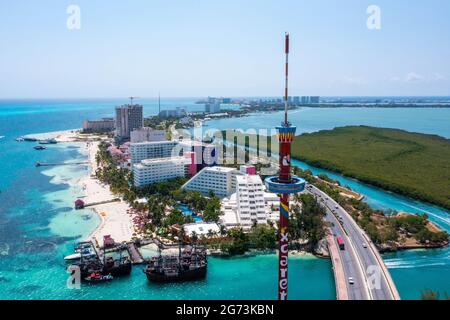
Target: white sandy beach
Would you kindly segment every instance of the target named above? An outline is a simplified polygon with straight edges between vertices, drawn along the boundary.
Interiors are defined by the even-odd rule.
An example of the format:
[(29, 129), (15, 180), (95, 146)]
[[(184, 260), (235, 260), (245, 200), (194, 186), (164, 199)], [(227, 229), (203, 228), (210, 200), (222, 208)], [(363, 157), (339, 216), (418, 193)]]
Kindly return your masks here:
[[(130, 208), (128, 204), (122, 201), (99, 205), (92, 207), (96, 213), (100, 215), (102, 221), (98, 227), (89, 237), (89, 239), (96, 240), (99, 245), (103, 245), (103, 236), (109, 235), (117, 242), (130, 241), (134, 232), (134, 226), (131, 215), (126, 212)], [(109, 186), (103, 184), (96, 179), (90, 176), (86, 176), (79, 181), (80, 186), (84, 189), (86, 197), (82, 200), (86, 203), (90, 203), (109, 200), (116, 198), (110, 191)], [(99, 142), (91, 142), (85, 145), (85, 146), (91, 166), (91, 174), (95, 173), (97, 166), (95, 158), (97, 153)]]

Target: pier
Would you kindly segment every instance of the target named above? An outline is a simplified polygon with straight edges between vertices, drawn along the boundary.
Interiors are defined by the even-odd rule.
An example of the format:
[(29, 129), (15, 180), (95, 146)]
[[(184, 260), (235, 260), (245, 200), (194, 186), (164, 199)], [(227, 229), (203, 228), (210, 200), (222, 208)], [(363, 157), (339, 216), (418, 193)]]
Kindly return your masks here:
[(120, 202), (122, 200), (119, 198), (116, 198), (112, 199), (103, 201), (88, 203), (83, 203), (85, 202), (80, 199), (77, 199), (75, 202), (75, 208), (76, 210), (80, 210), (89, 207), (91, 207), (104, 204), (116, 202)]
[(38, 162), (36, 163), (36, 167), (41, 167), (56, 166), (73, 165), (85, 165), (90, 164), (89, 161), (81, 161), (83, 162), (78, 162), (60, 163), (48, 163)]
[(127, 248), (130, 255), (131, 260), (133, 264), (141, 264), (145, 262), (145, 260), (140, 252), (137, 248), (135, 244), (136, 243), (130, 242), (128, 243), (127, 244)]

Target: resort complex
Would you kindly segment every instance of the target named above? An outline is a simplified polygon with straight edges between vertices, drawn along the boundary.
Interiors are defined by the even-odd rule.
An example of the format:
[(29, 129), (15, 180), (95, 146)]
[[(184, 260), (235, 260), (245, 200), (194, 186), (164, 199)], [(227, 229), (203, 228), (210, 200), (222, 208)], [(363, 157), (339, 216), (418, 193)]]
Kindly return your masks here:
[[(145, 317), (212, 319), (219, 318), (281, 318), (303, 314), (299, 304), (282, 302), (286, 300), (353, 301), (450, 300), (450, 43), (450, 2), (437, 0), (424, 3), (382, 0), (374, 4), (339, 3), (338, 15), (336, 1), (202, 1), (129, 1), (105, 5), (101, 0), (68, 4), (48, 0), (37, 3), (8, 2), (0, 12), (3, 42), (0, 90), (0, 300), (146, 300)], [(328, 311), (336, 318), (342, 305), (352, 309), (343, 314), (366, 318), (349, 304), (336, 301)], [(134, 315), (137, 308), (106, 308), (93, 304), (105, 319), (107, 311)], [(322, 301), (310, 310), (326, 317)], [(71, 307), (66, 310), (86, 313), (84, 308)]]
[[(86, 282), (104, 282), (129, 274), (133, 265), (145, 264), (144, 273), (150, 282), (173, 282), (198, 280), (207, 277), (208, 255), (244, 255), (250, 252), (278, 252), (278, 299), (287, 300), (288, 251), (308, 252), (331, 259), (337, 300), (399, 300), (400, 296), (379, 252), (400, 249), (441, 247), (448, 244), (448, 235), (425, 218), (404, 213), (397, 215), (388, 222), (385, 215), (368, 207), (359, 193), (341, 185), (325, 175), (313, 175), (310, 171), (292, 167), (293, 155), (302, 156), (296, 147), (295, 127), (289, 122), (288, 113), (290, 103), (318, 103), (319, 97), (297, 98), (288, 97), (288, 70), (289, 36), (286, 34), (286, 84), (282, 124), (276, 127), (278, 144), (271, 142), (272, 155), (280, 152), (275, 159), (259, 154), (255, 156), (248, 145), (230, 141), (242, 153), (245, 164), (223, 162), (222, 152), (230, 147), (214, 137), (188, 138), (176, 129), (195, 124), (196, 115), (180, 107), (160, 111), (157, 116), (144, 119), (142, 105), (132, 103), (116, 107), (116, 118), (84, 121), (82, 131), (74, 139), (85, 139), (92, 174), (82, 183), (87, 196), (76, 199), (75, 209), (93, 208), (101, 217), (102, 225), (76, 248), (65, 260), (75, 262), (81, 269)], [(209, 97), (205, 102), (205, 115), (211, 118), (219, 113), (223, 99)], [(382, 270), (379, 290), (368, 285), (370, 265)], [(42, 140), (42, 143), (58, 143), (66, 138)], [(38, 137), (23, 137), (28, 140), (39, 141)], [(371, 215), (370, 226), (365, 219), (367, 215)], [(277, 172), (273, 176), (266, 172)]]

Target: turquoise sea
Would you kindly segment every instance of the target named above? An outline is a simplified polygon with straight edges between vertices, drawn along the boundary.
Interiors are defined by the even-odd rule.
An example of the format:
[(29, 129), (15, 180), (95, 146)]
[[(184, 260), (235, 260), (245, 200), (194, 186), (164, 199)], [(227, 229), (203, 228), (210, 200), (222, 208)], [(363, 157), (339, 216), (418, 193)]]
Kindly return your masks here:
[[(277, 257), (273, 255), (229, 259), (211, 258), (207, 279), (199, 282), (171, 285), (153, 285), (148, 283), (140, 267), (136, 267), (129, 278), (120, 279), (104, 285), (83, 286), (81, 290), (71, 290), (66, 287), (67, 276), (63, 256), (71, 252), (74, 242), (89, 234), (99, 224), (99, 218), (89, 210), (75, 212), (72, 208), (74, 199), (83, 193), (74, 185), (78, 179), (89, 171), (87, 167), (34, 168), (35, 161), (58, 162), (85, 158), (76, 144), (51, 146), (43, 152), (34, 151), (32, 143), (13, 141), (18, 136), (26, 134), (65, 130), (79, 128), (84, 119), (112, 116), (114, 106), (127, 101), (100, 100), (82, 100), (0, 101), (0, 138), (0, 162), (0, 191), (0, 299), (276, 299), (276, 279)], [(290, 120), (303, 131), (314, 131), (349, 124), (362, 124), (392, 127), (450, 137), (450, 109), (303, 109), (294, 111)], [(450, 252), (448, 248), (435, 250), (419, 250), (386, 255), (384, 257), (403, 299), (414, 299), (420, 297), (420, 290), (428, 288), (450, 293)], [(330, 261), (308, 256), (297, 256), (290, 259), (289, 290), (291, 299), (335, 299), (335, 291)], [(450, 213), (440, 208), (395, 195), (337, 175), (332, 176), (345, 184), (366, 195), (369, 203), (375, 207), (428, 213), (433, 221), (450, 231)], [(277, 124), (278, 114), (260, 114), (243, 118), (208, 121), (209, 128), (270, 128)], [(183, 106), (192, 111), (202, 110), (202, 106), (194, 103), (196, 99), (167, 99), (162, 101), (162, 109)], [(158, 106), (156, 99), (142, 99), (146, 115), (157, 114)], [(298, 163), (302, 167), (308, 167), (303, 163)]]

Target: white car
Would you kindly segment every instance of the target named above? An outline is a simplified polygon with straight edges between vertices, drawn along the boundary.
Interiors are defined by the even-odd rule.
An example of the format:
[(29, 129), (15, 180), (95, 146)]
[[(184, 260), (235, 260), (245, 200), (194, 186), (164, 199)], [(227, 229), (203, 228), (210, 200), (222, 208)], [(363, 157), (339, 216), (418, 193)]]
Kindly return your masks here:
[(353, 285), (354, 284), (354, 280), (353, 277), (349, 277), (348, 280), (349, 284)]
[(363, 248), (367, 248), (367, 244), (363, 242), (362, 244)]

